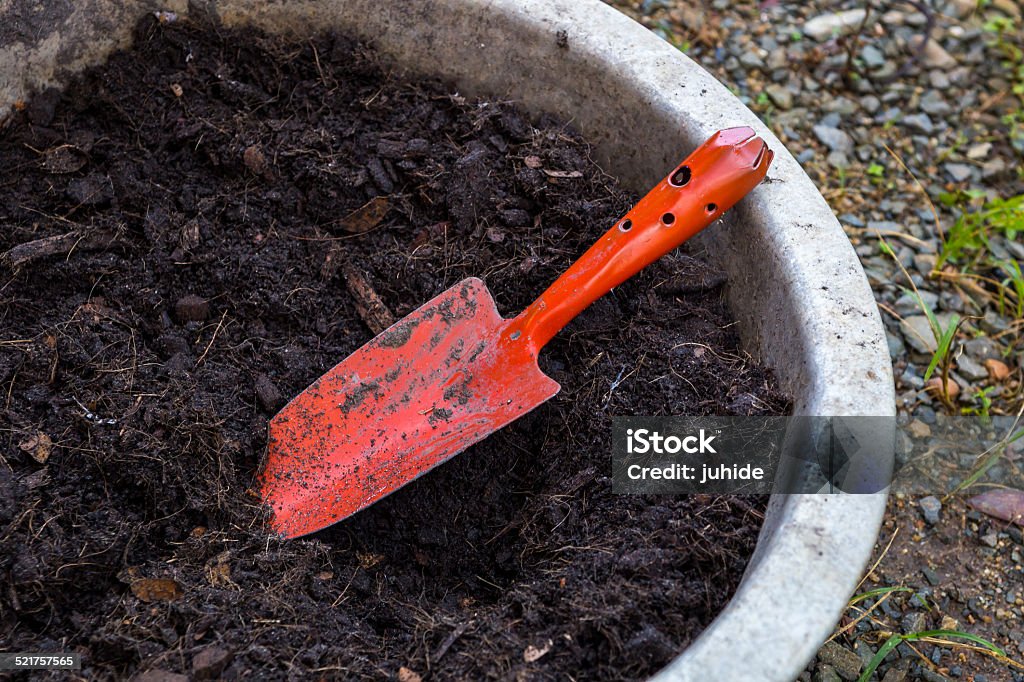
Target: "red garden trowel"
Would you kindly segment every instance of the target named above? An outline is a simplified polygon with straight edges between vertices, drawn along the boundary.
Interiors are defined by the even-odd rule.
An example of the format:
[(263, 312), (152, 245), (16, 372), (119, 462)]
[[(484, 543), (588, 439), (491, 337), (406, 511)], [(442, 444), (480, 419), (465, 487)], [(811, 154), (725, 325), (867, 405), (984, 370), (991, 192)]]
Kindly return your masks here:
[(272, 511), (271, 526), (288, 539), (316, 532), (378, 501), (553, 397), (561, 386), (538, 369), (538, 352), (555, 334), (594, 301), (716, 220), (764, 179), (774, 153), (747, 127), (718, 131), (640, 201), (518, 317), (502, 319), (484, 282), (476, 278), (462, 280), (374, 338), (294, 398), (270, 423), (267, 461), (262, 477), (262, 494)]

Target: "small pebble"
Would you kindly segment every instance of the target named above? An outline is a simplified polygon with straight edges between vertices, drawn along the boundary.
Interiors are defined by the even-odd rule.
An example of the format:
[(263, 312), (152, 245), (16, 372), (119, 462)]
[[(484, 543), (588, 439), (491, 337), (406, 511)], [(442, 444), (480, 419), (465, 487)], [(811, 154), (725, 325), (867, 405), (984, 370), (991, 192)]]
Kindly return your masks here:
[(962, 354), (957, 358), (955, 362), (958, 373), (972, 381), (979, 381), (989, 376), (989, 370), (984, 366), (966, 354)]
[(873, 69), (883, 66), (886, 62), (885, 53), (873, 44), (867, 44), (861, 52), (861, 58), (868, 67)]
[(951, 400), (955, 400), (961, 391), (960, 385), (952, 378), (943, 381), (942, 377), (934, 376), (925, 383), (925, 388), (934, 396), (939, 397), (945, 395)]
[(813, 131), (818, 140), (832, 151), (847, 154), (853, 151), (853, 141), (847, 133), (837, 128), (824, 124), (820, 124), (813, 127)]
[(970, 179), (972, 174), (972, 167), (966, 164), (954, 163), (946, 163), (944, 166), (946, 172), (954, 182), (963, 182)]
[(845, 34), (853, 30), (864, 21), (865, 9), (859, 8), (841, 12), (819, 15), (805, 22), (802, 28), (802, 33), (817, 41), (824, 41), (836, 36)]
[(933, 70), (929, 72), (929, 80), (932, 87), (937, 89), (944, 90), (950, 87), (950, 81), (946, 73), (940, 70)]
[(931, 68), (944, 69), (951, 69), (957, 65), (957, 61), (934, 39), (929, 39), (925, 45), (921, 60), (924, 65)]
[(772, 84), (766, 87), (765, 92), (775, 105), (781, 109), (787, 110), (793, 107), (793, 92), (787, 87), (775, 84)]
[(918, 503), (922, 516), (929, 525), (937, 525), (940, 521), (940, 514), (942, 507), (940, 500), (933, 496), (928, 496), (919, 500)]
[(907, 614), (902, 618), (900, 627), (904, 634), (910, 634), (926, 630), (927, 616), (923, 611), (916, 611)]
[(859, 675), (862, 665), (860, 657), (855, 653), (834, 641), (824, 643), (818, 653), (818, 660), (834, 669), (843, 680), (856, 680)]
[(909, 129), (926, 134), (930, 134), (934, 129), (934, 124), (927, 114), (911, 114), (902, 118), (901, 123)]
[(978, 144), (973, 145), (967, 149), (966, 155), (968, 159), (979, 160), (987, 158), (992, 150), (992, 143), (988, 142)]
[(920, 109), (931, 116), (944, 116), (952, 112), (952, 107), (938, 91), (934, 90), (929, 90), (921, 99), (919, 105)]
[(831, 665), (823, 664), (815, 672), (811, 682), (842, 682), (842, 679)]
[(861, 105), (867, 113), (872, 114), (876, 113), (880, 107), (880, 100), (873, 95), (867, 95), (861, 99)]
[(1001, 381), (1005, 379), (1009, 376), (1010, 371), (1007, 365), (1003, 362), (993, 358), (984, 360), (983, 364), (988, 374), (994, 381)]

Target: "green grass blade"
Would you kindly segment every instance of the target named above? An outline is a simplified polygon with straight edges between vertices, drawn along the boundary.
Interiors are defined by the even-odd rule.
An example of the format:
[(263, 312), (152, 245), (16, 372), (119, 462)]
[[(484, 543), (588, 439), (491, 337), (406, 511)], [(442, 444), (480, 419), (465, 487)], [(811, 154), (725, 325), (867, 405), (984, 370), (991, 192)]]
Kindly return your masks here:
[(861, 673), (858, 682), (867, 682), (891, 651), (901, 643), (907, 641), (917, 641), (930, 638), (937, 639), (962, 639), (978, 645), (996, 654), (1005, 658), (1007, 653), (996, 645), (982, 637), (970, 633), (954, 630), (937, 629), (904, 634), (894, 634), (886, 640)]
[(871, 590), (860, 594), (853, 597), (849, 603), (849, 607), (867, 599), (895, 592), (914, 592), (910, 587), (893, 586), (895, 587), (884, 587)]
[(858, 682), (867, 682), (887, 656), (891, 651), (904, 641), (904, 637), (898, 634), (894, 634), (880, 647), (878, 651), (865, 668), (858, 679)]
[(950, 317), (949, 326), (937, 336), (937, 349), (933, 354), (931, 360), (924, 376), (925, 381), (931, 378), (934, 371), (940, 362), (948, 355), (951, 344), (959, 327), (960, 317), (955, 313)]
[(954, 638), (963, 639), (979, 645), (1001, 656), (1006, 657), (1006, 653), (996, 645), (982, 637), (973, 634), (955, 630), (947, 630), (940, 629), (936, 630), (923, 631), (902, 635), (901, 638), (906, 641), (915, 641), (926, 638)]
[(958, 485), (954, 489), (950, 494), (951, 495), (969, 487), (978, 481), (988, 470), (1004, 454), (1005, 446), (998, 447), (990, 453), (979, 468)]

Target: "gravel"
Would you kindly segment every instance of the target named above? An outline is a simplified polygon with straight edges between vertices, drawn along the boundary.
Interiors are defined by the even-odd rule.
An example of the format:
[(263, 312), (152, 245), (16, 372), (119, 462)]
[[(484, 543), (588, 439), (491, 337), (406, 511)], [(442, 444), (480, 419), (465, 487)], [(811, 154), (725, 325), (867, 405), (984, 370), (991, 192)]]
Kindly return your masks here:
[[(923, 354), (933, 353), (938, 346), (928, 318), (924, 315), (912, 315), (902, 319), (901, 328), (905, 341), (916, 351)], [(940, 323), (948, 321), (948, 314)]]
[(823, 41), (838, 35), (844, 34), (853, 30), (865, 20), (865, 9), (857, 8), (846, 11), (816, 16), (803, 24), (803, 33), (817, 41)]
[(926, 496), (918, 501), (922, 516), (929, 525), (937, 525), (940, 521), (940, 514), (942, 507), (941, 501), (936, 496)]
[[(921, 310), (920, 306), (921, 302), (930, 309), (934, 310), (939, 302), (939, 295), (933, 292), (922, 290), (916, 295), (909, 292), (902, 295), (895, 303), (895, 309), (898, 314), (905, 317), (913, 316)], [(925, 325), (924, 330), (928, 331), (930, 328)]]
[(813, 678), (812, 677), (813, 682), (841, 682), (842, 679), (833, 667), (827, 664), (822, 664), (815, 672)]
[(930, 116), (944, 116), (952, 112), (952, 108), (943, 95), (938, 90), (930, 90), (923, 95), (919, 103), (920, 109)]
[(856, 653), (832, 641), (822, 646), (818, 653), (818, 659), (824, 664), (831, 666), (842, 680), (857, 680), (862, 667), (862, 661)]
[(818, 140), (832, 151), (846, 154), (853, 151), (854, 145), (852, 138), (845, 132), (835, 127), (823, 123), (818, 125), (814, 126), (813, 131)]
[(973, 169), (969, 164), (955, 163), (946, 163), (944, 166), (945, 171), (954, 182), (963, 182), (972, 178)]
[(968, 354), (964, 354), (956, 359), (957, 372), (966, 379), (973, 381), (980, 381), (988, 377), (988, 370), (980, 363), (973, 359)]
[(902, 118), (902, 124), (913, 132), (918, 132), (928, 134), (932, 133), (934, 129), (934, 125), (931, 118), (925, 113), (907, 115)]
[(768, 85), (765, 91), (773, 103), (781, 109), (787, 110), (793, 107), (794, 95), (791, 90), (781, 85), (776, 84)]
[[(895, 377), (898, 412), (918, 441), (938, 447), (930, 434), (952, 416), (968, 414), (1015, 415), (1022, 405), (1023, 322), (991, 284), (1006, 278), (1007, 272), (972, 263), (970, 256), (943, 263), (939, 257), (964, 208), (949, 203), (957, 191), (990, 198), (1024, 195), (1024, 122), (1015, 138), (1009, 118), (1023, 109), (991, 26), (994, 19), (1010, 17), (1021, 27), (1021, 9), (1015, 0), (938, 0), (938, 4), (875, 3), (866, 22), (863, 2), (743, 3), (712, 0), (710, 7), (674, 0), (614, 1), (617, 6), (688, 47), (688, 54), (729, 85), (771, 127), (818, 186), (850, 237), (879, 305)], [(894, 542), (859, 591), (885, 586), (908, 587), (930, 599), (930, 610), (913, 606), (903, 593), (895, 593), (852, 631), (837, 636), (808, 668), (806, 679), (850, 679), (855, 644), (878, 644), (890, 632), (939, 626), (940, 617), (956, 619), (961, 630), (989, 638), (1019, 659), (1024, 656), (1024, 613), (1021, 605), (1003, 600), (1024, 578), (1017, 526), (993, 528), (982, 514), (965, 520), (962, 505), (938, 488), (910, 497), (893, 496), (886, 524), (903, 523)], [(964, 319), (950, 349), (950, 376), (959, 390), (947, 404), (925, 386), (923, 377), (937, 347), (926, 308), (946, 330), (954, 313)], [(937, 670), (951, 673), (954, 662), (960, 679), (1024, 679), (994, 659), (958, 651), (916, 643), (926, 657), (938, 656)], [(903, 644), (899, 656), (890, 656), (873, 678), (891, 682), (938, 678)], [(1024, 261), (1024, 239), (990, 232), (987, 247), (995, 259)], [(991, 577), (989, 596), (974, 586), (982, 573)], [(958, 452), (962, 467), (975, 464), (978, 452)], [(1019, 30), (1002, 38), (1024, 48)], [(936, 556), (958, 556), (959, 562), (939, 566)], [(986, 362), (1003, 363), (998, 380)], [(839, 665), (840, 649), (849, 654), (849, 668)], [(885, 572), (890, 565), (910, 566), (899, 574)], [(1005, 568), (997, 567), (993, 558), (1005, 556)], [(909, 294), (912, 280), (922, 300)], [(1005, 619), (989, 608), (997, 601)], [(970, 278), (957, 275), (968, 265)], [(847, 623), (860, 613), (850, 609)], [(917, 612), (913, 624), (903, 618)]]

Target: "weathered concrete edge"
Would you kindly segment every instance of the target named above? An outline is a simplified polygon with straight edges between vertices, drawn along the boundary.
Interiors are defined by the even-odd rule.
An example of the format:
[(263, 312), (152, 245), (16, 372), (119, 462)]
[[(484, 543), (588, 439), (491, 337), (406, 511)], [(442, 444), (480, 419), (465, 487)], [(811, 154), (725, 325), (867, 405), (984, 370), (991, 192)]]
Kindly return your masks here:
[[(631, 21), (596, 0), (413, 0), (395, 5), (364, 0), (223, 0), (210, 3), (228, 24), (254, 23), (270, 31), (300, 33), (331, 27), (351, 31), (375, 42), (381, 51), (409, 70), (450, 79), (471, 94), (513, 96), (534, 111), (554, 111), (570, 118), (597, 144), (598, 155), (607, 168), (639, 191), (658, 178), (708, 134), (721, 127), (749, 124), (763, 136), (778, 155), (768, 180), (702, 240), (730, 274), (733, 307), (750, 348), (767, 362), (797, 399), (798, 414), (889, 415), (895, 413), (891, 371), (878, 312), (856, 256), (820, 194), (778, 140), (718, 82), (689, 59)], [(774, 498), (755, 558), (736, 597), (706, 632), (658, 677), (662, 679), (793, 679), (831, 629), (868, 558), (884, 509), (884, 496), (819, 496)], [(157, 7), (183, 11), (183, 2), (85, 0), (23, 41), (0, 34), (0, 109), (101, 59), (129, 39), (134, 18)], [(0, 6), (0, 18), (12, 11), (9, 4)]]
[(62, 86), (76, 73), (85, 68), (102, 62), (111, 51), (129, 44), (135, 23), (145, 12), (159, 10), (186, 12), (187, 0), (78, 0), (71, 2), (56, 0), (44, 0), (29, 3), (16, 0), (0, 0), (0, 125), (7, 118), (14, 105), (51, 86)]

